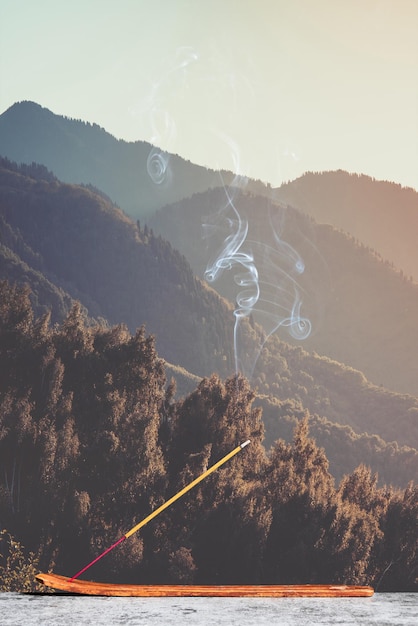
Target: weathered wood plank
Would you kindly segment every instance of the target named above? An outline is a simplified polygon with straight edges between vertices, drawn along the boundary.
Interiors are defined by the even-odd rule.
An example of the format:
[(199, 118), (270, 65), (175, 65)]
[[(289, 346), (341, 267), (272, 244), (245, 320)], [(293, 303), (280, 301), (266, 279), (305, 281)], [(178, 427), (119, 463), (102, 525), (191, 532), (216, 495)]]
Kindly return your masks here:
[(86, 595), (109, 596), (155, 597), (371, 597), (374, 592), (373, 588), (368, 586), (342, 585), (140, 585), (101, 583), (76, 579), (72, 580), (67, 577), (51, 573), (40, 573), (35, 577), (46, 586), (61, 591)]

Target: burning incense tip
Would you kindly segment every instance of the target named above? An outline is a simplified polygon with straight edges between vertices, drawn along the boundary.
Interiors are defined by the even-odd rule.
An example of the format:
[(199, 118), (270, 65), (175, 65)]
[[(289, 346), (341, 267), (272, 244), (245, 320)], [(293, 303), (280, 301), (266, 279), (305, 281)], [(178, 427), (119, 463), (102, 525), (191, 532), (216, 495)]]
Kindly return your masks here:
[(240, 445), (241, 450), (242, 449), (247, 446), (250, 442), (250, 440), (248, 440), (246, 441)]

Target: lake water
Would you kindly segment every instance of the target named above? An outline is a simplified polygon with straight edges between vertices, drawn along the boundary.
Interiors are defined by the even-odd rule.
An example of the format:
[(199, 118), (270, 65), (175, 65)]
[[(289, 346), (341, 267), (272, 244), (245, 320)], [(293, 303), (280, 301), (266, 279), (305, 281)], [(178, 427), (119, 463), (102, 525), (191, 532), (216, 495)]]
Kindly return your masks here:
[(199, 626), (274, 626), (335, 626), (418, 626), (418, 593), (375, 594), (372, 598), (281, 598), (274, 599), (242, 598), (117, 598), (53, 595), (26, 595), (14, 593), (0, 593), (0, 622), (2, 626), (56, 626), (113, 625), (169, 626), (176, 623), (180, 626), (194, 625)]

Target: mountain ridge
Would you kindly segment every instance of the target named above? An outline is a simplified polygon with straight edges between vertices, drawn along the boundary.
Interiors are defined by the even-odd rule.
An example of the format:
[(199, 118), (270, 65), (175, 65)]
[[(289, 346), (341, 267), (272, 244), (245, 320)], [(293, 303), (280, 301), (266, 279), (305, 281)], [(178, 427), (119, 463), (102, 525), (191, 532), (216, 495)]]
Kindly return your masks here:
[[(407, 277), (373, 250), (346, 233), (330, 225), (316, 223), (313, 218), (279, 202), (259, 197), (245, 190), (229, 188), (228, 196), (234, 200), (228, 205), (225, 190), (219, 189), (201, 193), (158, 210), (148, 222), (154, 231), (166, 239), (188, 259), (196, 275), (204, 278), (215, 252), (226, 248), (225, 242), (231, 237), (231, 224), (241, 222), (240, 228), (249, 227), (248, 239), (241, 246), (234, 259), (220, 263), (219, 278), (210, 284), (233, 303), (239, 294), (235, 276), (240, 276), (240, 258), (252, 255), (261, 286), (263, 281), (278, 284), (277, 290), (269, 289), (266, 300), (274, 298), (278, 288), (292, 289), (297, 285), (302, 301), (302, 312), (312, 321), (312, 332), (301, 343), (307, 350), (333, 358), (365, 373), (370, 381), (402, 393), (418, 394), (418, 365), (414, 349), (418, 339), (418, 284)], [(270, 244), (283, 249), (280, 259), (280, 268), (276, 267)], [(298, 258), (303, 265), (303, 272), (291, 271), (289, 260)], [(300, 342), (279, 329), (281, 339), (296, 345)], [(254, 306), (255, 320), (263, 296), (261, 288), (259, 300)], [(211, 237), (203, 238), (206, 222), (210, 229)], [(283, 281), (283, 271), (290, 271), (288, 283)]]
[[(38, 104), (30, 101), (24, 101), (13, 105), (0, 116), (0, 155), (19, 163), (39, 163), (44, 165), (64, 182), (76, 184), (91, 184), (100, 189), (135, 219), (144, 217), (166, 202), (180, 199), (184, 196), (220, 184), (220, 172), (194, 165), (177, 155), (170, 154), (144, 141), (128, 142), (117, 139), (98, 125), (57, 115)], [(222, 177), (229, 182), (231, 175), (225, 171)]]
[(151, 219), (156, 210), (217, 187), (226, 188), (237, 185), (243, 190), (295, 208), (312, 217), (319, 223), (327, 223), (350, 234), (365, 245), (374, 250), (408, 277), (418, 280), (418, 254), (413, 235), (418, 231), (418, 191), (392, 182), (377, 180), (363, 174), (350, 174), (341, 170), (326, 172), (307, 172), (300, 177), (275, 188), (270, 185), (225, 171), (215, 171), (192, 163), (176, 154), (170, 154), (145, 141), (128, 142), (115, 137), (96, 124), (58, 115), (30, 100), (14, 104), (0, 115), (0, 154), (18, 163), (39, 163), (51, 170), (64, 182), (92, 185), (106, 194), (133, 219)]
[(307, 172), (302, 176), (275, 189), (274, 194), (277, 200), (290, 205), (313, 217), (319, 223), (327, 223), (350, 234), (356, 239), (377, 252), (407, 276), (418, 282), (418, 250), (416, 244), (416, 234), (418, 230), (418, 190), (388, 181), (377, 180), (362, 174), (350, 174), (341, 170), (325, 172)]
[[(210, 298), (204, 298), (209, 288), (194, 277), (188, 265), (170, 244), (141, 229), (119, 209), (88, 189), (74, 185), (30, 179), (16, 172), (0, 168), (0, 198), (2, 221), (9, 226), (2, 229), (2, 243), (18, 255), (22, 248), (22, 237), (28, 250), (36, 251), (36, 270), (42, 272), (46, 278), (87, 307), (92, 318), (102, 317), (112, 323), (124, 322), (132, 332), (147, 319), (149, 332), (158, 332), (158, 348), (167, 360), (176, 364), (179, 357), (182, 365), (197, 374), (205, 375), (216, 369), (226, 372), (225, 363), (232, 367), (232, 355), (227, 350), (222, 323), (218, 329), (218, 345), (211, 348), (212, 357), (206, 356), (206, 364), (198, 354), (203, 342), (195, 316), (204, 315), (207, 319), (207, 338), (214, 323), (211, 306), (228, 307), (214, 291)], [(181, 342), (180, 331), (184, 324), (179, 326), (176, 339), (171, 332), (171, 324), (164, 323), (177, 316), (190, 320), (189, 336), (193, 337), (192, 348)], [(182, 296), (177, 301), (177, 310), (170, 311), (170, 300), (179, 290)], [(199, 313), (200, 302), (205, 313)], [(229, 318), (228, 323), (232, 327), (233, 321)], [(10, 233), (18, 233), (13, 238)]]

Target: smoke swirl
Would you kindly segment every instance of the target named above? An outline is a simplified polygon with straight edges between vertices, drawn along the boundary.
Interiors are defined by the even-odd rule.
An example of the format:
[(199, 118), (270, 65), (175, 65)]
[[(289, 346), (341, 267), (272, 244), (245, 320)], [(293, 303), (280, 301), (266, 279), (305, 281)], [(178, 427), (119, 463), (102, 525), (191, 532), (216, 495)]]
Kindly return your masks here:
[(147, 160), (147, 171), (152, 181), (157, 185), (161, 185), (171, 179), (171, 171), (169, 165), (170, 158), (168, 154), (157, 149), (153, 148), (150, 153)]
[[(260, 210), (257, 215), (243, 207), (237, 208), (237, 203), (230, 190), (224, 188), (226, 200), (225, 206), (209, 217), (204, 225), (204, 232), (215, 241), (216, 252), (206, 266), (205, 279), (212, 284), (226, 272), (232, 272), (233, 280), (238, 289), (235, 295), (236, 301), (234, 335), (235, 368), (251, 378), (262, 344), (252, 356), (248, 356), (248, 346), (244, 349), (241, 331), (242, 320), (252, 315), (263, 327), (265, 334), (264, 342), (273, 333), (281, 328), (285, 329), (293, 339), (304, 340), (311, 334), (312, 326), (311, 321), (302, 313), (304, 291), (300, 283), (300, 279), (305, 270), (304, 260), (294, 247), (283, 238), (284, 223), (286, 218), (286, 210), (282, 207), (268, 205), (267, 216)], [(259, 224), (264, 222), (262, 232)]]

